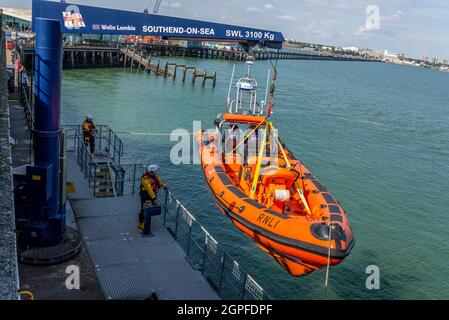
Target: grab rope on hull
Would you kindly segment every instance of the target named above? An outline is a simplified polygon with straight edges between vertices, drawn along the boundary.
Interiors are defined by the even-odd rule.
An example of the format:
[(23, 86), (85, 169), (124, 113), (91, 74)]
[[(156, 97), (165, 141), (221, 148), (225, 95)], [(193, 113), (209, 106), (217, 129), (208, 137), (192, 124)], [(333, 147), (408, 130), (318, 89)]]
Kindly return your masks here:
[(331, 250), (332, 234), (332, 229), (335, 227), (329, 223), (328, 222), (329, 235), (328, 252), (327, 261), (327, 265), (326, 270), (324, 287), (325, 289), (325, 299), (327, 299), (327, 292), (328, 284), (330, 269)]

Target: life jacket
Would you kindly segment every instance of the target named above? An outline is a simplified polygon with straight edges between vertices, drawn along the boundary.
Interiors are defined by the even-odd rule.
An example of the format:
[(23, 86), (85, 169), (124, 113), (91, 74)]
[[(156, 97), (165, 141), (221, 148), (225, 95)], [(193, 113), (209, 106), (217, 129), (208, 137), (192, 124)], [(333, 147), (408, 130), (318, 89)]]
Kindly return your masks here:
[(142, 191), (145, 191), (146, 189), (144, 184), (144, 180), (146, 177), (149, 181), (154, 192), (157, 193), (161, 186), (159, 180), (156, 175), (146, 172), (143, 176), (141, 180), (141, 187)]
[(153, 189), (155, 192), (159, 192), (157, 191), (159, 190), (161, 186), (160, 187), (160, 182), (157, 176), (154, 174), (149, 173), (150, 180), (152, 184)]
[(90, 122), (86, 120), (83, 123), (82, 128), (83, 134), (86, 135), (91, 135), (94, 130), (96, 129), (95, 125), (93, 121)]

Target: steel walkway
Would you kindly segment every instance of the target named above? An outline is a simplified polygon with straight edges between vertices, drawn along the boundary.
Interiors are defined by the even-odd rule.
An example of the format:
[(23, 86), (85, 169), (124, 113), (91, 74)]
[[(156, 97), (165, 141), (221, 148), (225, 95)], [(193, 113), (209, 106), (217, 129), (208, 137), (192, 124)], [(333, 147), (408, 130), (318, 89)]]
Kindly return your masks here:
[[(72, 177), (70, 173), (80, 172), (73, 154), (69, 154), (69, 180), (73, 179), (80, 183), (75, 184), (77, 191), (71, 201), (84, 241), (106, 299), (147, 299), (154, 291), (160, 300), (215, 300), (220, 298), (215, 292), (199, 271), (194, 269), (188, 261), (183, 250), (163, 226), (158, 218), (153, 218), (153, 226), (152, 231), (155, 237), (143, 238), (137, 227), (137, 216), (139, 209), (139, 200), (137, 195), (133, 196), (97, 199), (92, 196), (91, 190), (82, 190), (87, 188), (87, 183), (83, 184), (80, 176)], [(85, 198), (91, 193), (90, 199)]]

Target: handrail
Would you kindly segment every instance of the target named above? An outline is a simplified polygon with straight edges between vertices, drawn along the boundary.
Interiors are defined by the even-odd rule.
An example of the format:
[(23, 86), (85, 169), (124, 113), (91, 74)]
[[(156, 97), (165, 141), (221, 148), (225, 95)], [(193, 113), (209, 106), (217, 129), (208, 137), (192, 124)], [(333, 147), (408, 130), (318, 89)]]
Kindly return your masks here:
[[(29, 130), (32, 130), (34, 123), (34, 116), (32, 110), (30, 100), (31, 100), (31, 96), (29, 99), (25, 86), (21, 84), (20, 86), (22, 89), (23, 93), (24, 94), (20, 96), (23, 97), (24, 101), (23, 100), (22, 104), (25, 109), (25, 114)], [(28, 90), (30, 89), (28, 86)]]
[[(96, 143), (97, 149), (108, 152), (110, 155), (113, 163), (117, 164), (121, 163), (123, 155), (123, 143), (116, 133), (106, 125), (96, 125), (97, 130)], [(78, 137), (82, 137), (82, 130), (81, 125), (63, 125), (63, 129), (71, 131), (75, 131), (75, 137), (74, 135), (75, 143), (76, 145), (76, 140)]]
[[(173, 237), (184, 250), (192, 266), (200, 271), (220, 297), (224, 299), (241, 299), (263, 300), (272, 298), (240, 265), (221, 245), (206, 228), (201, 225), (196, 218), (178, 199), (171, 191), (162, 188), (159, 192), (159, 197), (163, 211), (162, 220), (163, 226), (171, 233)], [(144, 164), (125, 164), (117, 162), (110, 163), (111, 180), (116, 196), (132, 195), (137, 193), (140, 188), (140, 179), (145, 170)], [(94, 184), (94, 198), (95, 196), (95, 186), (98, 181), (95, 175), (97, 164), (95, 159), (90, 153), (89, 148), (85, 145), (79, 130), (79, 126), (65, 126), (67, 130), (76, 130), (75, 138), (78, 162), (90, 187)]]
[[(221, 297), (225, 299), (237, 299), (270, 300), (272, 298), (240, 265), (231, 255), (227, 253), (219, 243), (197, 220), (174, 195), (170, 190), (161, 190), (161, 193), (165, 191), (164, 201), (161, 205), (163, 209), (163, 225), (169, 230), (176, 241), (182, 246), (191, 262), (195, 266), (199, 269), (219, 295)], [(184, 234), (180, 233), (184, 230)]]

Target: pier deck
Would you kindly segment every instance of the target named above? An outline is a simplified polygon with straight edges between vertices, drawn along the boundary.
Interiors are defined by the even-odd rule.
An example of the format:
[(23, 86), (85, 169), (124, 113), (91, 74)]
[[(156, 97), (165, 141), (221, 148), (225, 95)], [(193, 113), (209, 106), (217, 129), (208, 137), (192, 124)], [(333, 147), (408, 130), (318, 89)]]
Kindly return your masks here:
[(220, 298), (199, 271), (194, 269), (189, 263), (183, 250), (163, 226), (158, 218), (153, 218), (153, 224), (152, 231), (155, 237), (143, 238), (137, 227), (137, 217), (140, 207), (138, 195), (98, 199), (92, 197), (92, 189), (87, 186), (77, 165), (74, 153), (69, 153), (69, 180), (75, 183), (76, 193), (69, 195), (85, 244), (106, 299), (147, 299), (155, 292), (160, 300), (214, 300)]

